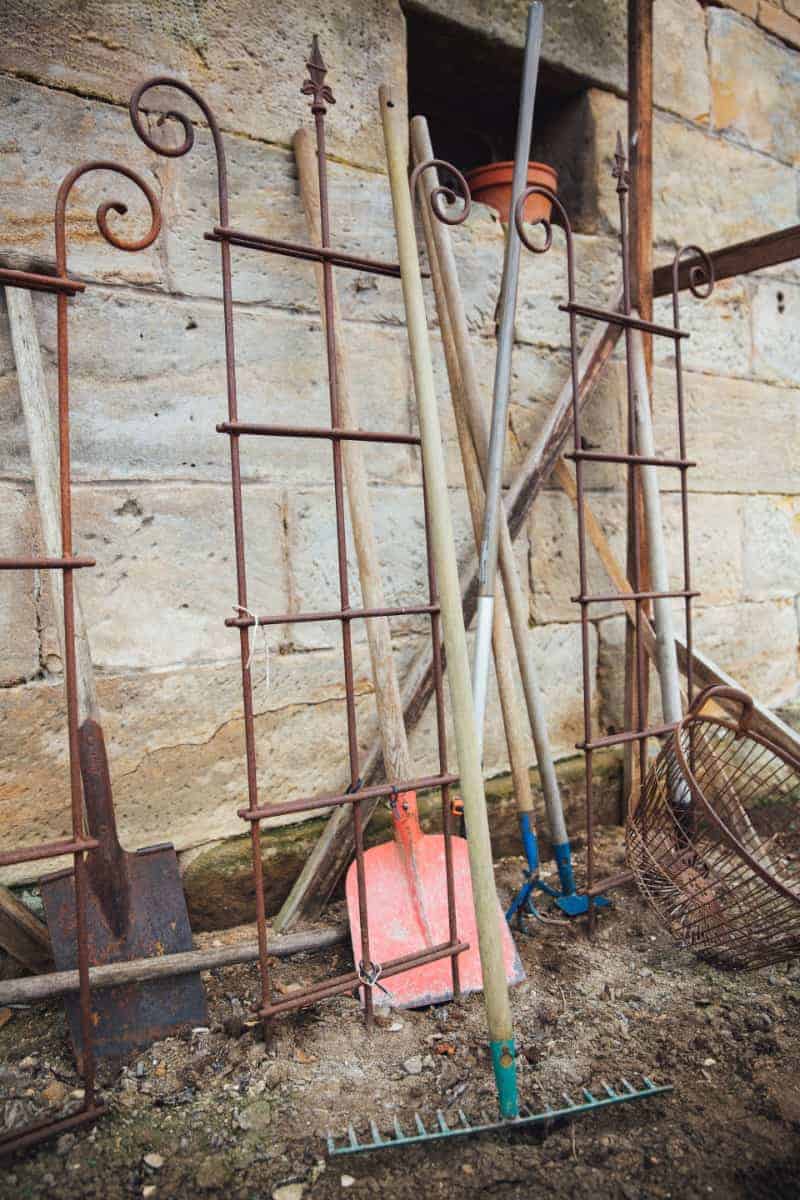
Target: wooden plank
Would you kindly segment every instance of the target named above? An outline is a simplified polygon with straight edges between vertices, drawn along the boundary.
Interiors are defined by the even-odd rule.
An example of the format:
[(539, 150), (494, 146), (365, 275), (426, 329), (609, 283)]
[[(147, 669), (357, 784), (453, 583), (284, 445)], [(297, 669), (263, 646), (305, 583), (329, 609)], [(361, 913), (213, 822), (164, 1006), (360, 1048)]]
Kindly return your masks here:
[[(300, 917), (315, 917), (322, 911), (353, 855), (352, 816), (342, 807), (333, 811), (273, 925), (280, 931), (290, 928)], [(519, 533), (536, 498), (550, 477), (569, 437), (572, 425), (572, 381), (567, 378), (536, 441), (515, 474), (506, 497), (507, 519), (512, 538)], [(619, 326), (600, 325), (594, 329), (579, 358), (579, 405), (583, 407), (617, 344), (621, 331)], [(433, 691), (433, 682), (430, 645), (425, 643), (412, 661), (402, 689), (405, 723), (409, 735), (422, 716)], [(461, 574), (463, 619), (468, 627), (474, 615), (477, 592), (477, 563), (473, 560)], [(365, 756), (362, 774), (367, 784), (383, 777), (380, 739), (375, 739)], [(365, 826), (375, 809), (376, 803), (364, 802), (361, 809)], [(621, 298), (617, 295), (613, 307), (618, 307)]]
[[(716, 281), (754, 272), (800, 258), (800, 224), (718, 249), (710, 253)], [(656, 267), (653, 273), (653, 295), (657, 297), (672, 294), (672, 262)], [(700, 260), (688, 258), (681, 262), (679, 274), (679, 290), (688, 288), (690, 268)]]
[(0, 947), (25, 969), (34, 972), (45, 971), (52, 963), (50, 940), (46, 926), (7, 888), (0, 886)]
[[(94, 989), (174, 977), (194, 972), (256, 961), (259, 957), (259, 943), (254, 940), (215, 948), (193, 950), (164, 956), (110, 963), (90, 968), (90, 986)], [(45, 974), (31, 978), (0, 982), (0, 1005), (31, 1002), (78, 992), (80, 984), (78, 970)], [(287, 957), (297, 953), (313, 952), (344, 942), (348, 936), (347, 922), (324, 929), (269, 939), (269, 953), (271, 957)]]

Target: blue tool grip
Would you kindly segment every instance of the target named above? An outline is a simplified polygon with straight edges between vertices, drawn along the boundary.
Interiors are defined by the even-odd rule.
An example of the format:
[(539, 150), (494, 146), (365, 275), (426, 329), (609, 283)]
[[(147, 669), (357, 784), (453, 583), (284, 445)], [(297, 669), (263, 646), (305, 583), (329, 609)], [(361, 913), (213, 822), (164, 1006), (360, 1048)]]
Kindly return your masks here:
[(553, 852), (557, 867), (563, 895), (568, 896), (574, 895), (576, 890), (571, 858), (570, 845), (568, 841), (558, 845), (553, 845)]
[(529, 812), (522, 812), (519, 817), (519, 822), (522, 842), (529, 873), (534, 876), (538, 871), (539, 865), (538, 845), (535, 832), (531, 825)]
[(516, 1069), (516, 1052), (514, 1039), (489, 1042), (495, 1077), (500, 1113), (503, 1118), (516, 1118), (519, 1114), (519, 1104)]

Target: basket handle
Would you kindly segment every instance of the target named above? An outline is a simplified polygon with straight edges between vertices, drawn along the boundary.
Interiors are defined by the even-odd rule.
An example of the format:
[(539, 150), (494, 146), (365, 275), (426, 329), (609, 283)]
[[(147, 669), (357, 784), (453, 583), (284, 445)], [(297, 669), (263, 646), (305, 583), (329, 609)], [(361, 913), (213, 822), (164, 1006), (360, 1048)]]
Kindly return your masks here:
[(743, 734), (748, 730), (753, 716), (754, 708), (754, 701), (749, 694), (737, 688), (721, 684), (712, 684), (701, 691), (694, 699), (687, 712), (687, 719), (697, 717), (704, 706), (710, 700), (716, 698), (726, 699), (737, 702), (741, 705), (742, 711), (738, 722), (737, 734)]

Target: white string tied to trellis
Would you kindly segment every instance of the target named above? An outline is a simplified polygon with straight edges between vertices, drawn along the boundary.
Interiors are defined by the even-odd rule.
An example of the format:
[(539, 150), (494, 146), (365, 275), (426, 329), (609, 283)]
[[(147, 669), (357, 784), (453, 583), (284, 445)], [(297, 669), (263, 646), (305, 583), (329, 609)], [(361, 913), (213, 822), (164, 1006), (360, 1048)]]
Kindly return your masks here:
[[(248, 644), (249, 652), (245, 669), (250, 670), (255, 657), (256, 651), (255, 643), (259, 629), (262, 631), (265, 667), (264, 682), (265, 690), (270, 691), (270, 649), (265, 625), (259, 625), (258, 617), (246, 606), (235, 604), (232, 610), (253, 619), (253, 625), (247, 627), (248, 633)], [(256, 635), (251, 639), (251, 630)]]

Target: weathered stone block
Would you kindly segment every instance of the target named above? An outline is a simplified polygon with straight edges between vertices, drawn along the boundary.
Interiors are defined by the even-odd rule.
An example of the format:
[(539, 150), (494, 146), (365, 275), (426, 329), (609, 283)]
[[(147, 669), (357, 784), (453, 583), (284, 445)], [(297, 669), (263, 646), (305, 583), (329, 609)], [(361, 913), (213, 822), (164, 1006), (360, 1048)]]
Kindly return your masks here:
[[(292, 605), (293, 611), (316, 612), (340, 609), (337, 558), (336, 523), (333, 490), (297, 490), (288, 499), (288, 531)], [(401, 488), (371, 488), (370, 495), (386, 605), (393, 608), (429, 603), (428, 595), (424, 514), (422, 488), (418, 487)], [(288, 635), (293, 645), (308, 647), (325, 647), (340, 644), (339, 622), (293, 624)], [(474, 556), (474, 542), (464, 494), (451, 490), (451, 503), (459, 562)], [(362, 604), (357, 564), (347, 512), (350, 601), (355, 608)], [(393, 617), (391, 630), (398, 636), (428, 630), (427, 616)], [(352, 623), (352, 638), (361, 642), (366, 636), (363, 621)]]
[(654, 78), (654, 103), (658, 107), (678, 114), (700, 124), (707, 123), (710, 104), (710, 91), (706, 41), (706, 9), (699, 3), (686, 3), (682, 0), (657, 0), (653, 12)]
[[(151, 152), (134, 135), (124, 111), (12, 78), (0, 77), (0, 133), (4, 154), (4, 168), (0, 182), (0, 254), (6, 264), (26, 267), (39, 258), (51, 263), (55, 253), (53, 218), (57, 190), (68, 172), (86, 160), (102, 159), (117, 162), (138, 172), (163, 203), (163, 191)], [(128, 215), (109, 214), (109, 225), (117, 235), (134, 240), (143, 237), (151, 223), (146, 199), (131, 181), (107, 171), (96, 171), (78, 181), (71, 193), (66, 215), (68, 269), (73, 274), (154, 286), (165, 282), (160, 256), (163, 232), (150, 249), (126, 254), (106, 243), (97, 227), (95, 214), (100, 202), (121, 201), (130, 206)], [(3, 51), (9, 47), (4, 36)]]
[[(245, 831), (236, 810), (247, 802), (240, 670), (237, 662), (218, 666), (98, 677), (99, 705), (108, 747), (120, 837), (128, 848), (171, 839), (179, 850)], [(254, 699), (260, 800), (283, 800), (336, 789), (347, 782), (347, 749), (341, 657), (340, 653), (278, 656), (272, 657), (269, 688), (259, 682), (259, 663), (254, 664)], [(61, 836), (69, 830), (65, 707), (61, 682), (46, 682), (5, 690), (0, 707), (0, 843), (2, 849)], [(366, 649), (358, 647), (354, 659), (360, 733), (363, 742), (374, 732), (374, 703)], [(3, 873), (3, 881), (36, 877), (53, 866), (49, 863), (33, 863)]]
[(708, 8), (708, 36), (712, 91), (712, 127), (790, 164), (795, 163), (800, 153), (800, 70), (795, 53), (764, 34), (749, 20), (721, 9)]
[(789, 601), (770, 601), (761, 603), (746, 603), (698, 610), (695, 625), (695, 641), (699, 648), (762, 702), (772, 705), (791, 695), (798, 686), (797, 622), (793, 604)]
[(760, 600), (794, 597), (800, 591), (800, 502), (796, 497), (766, 496), (748, 496), (743, 503), (744, 521), (743, 532), (744, 584), (747, 599)]
[[(39, 642), (36, 617), (36, 597), (41, 585), (40, 573), (28, 571), (0, 571), (0, 689), (35, 675), (39, 668)], [(0, 487), (0, 557), (41, 553), (42, 549), (31, 511), (29, 490), (10, 483), (2, 483)]]
[[(746, 377), (751, 374), (752, 346), (753, 339), (749, 285), (739, 279), (721, 280), (708, 300), (702, 301), (685, 292), (681, 294), (680, 313), (681, 327), (691, 335), (682, 343), (683, 370), (704, 372), (708, 374)], [(654, 320), (670, 325), (673, 321), (672, 300), (671, 296), (657, 299), (654, 304)], [(674, 344), (666, 338), (656, 338), (654, 348), (654, 356), (657, 363), (674, 362)]]
[[(223, 314), (219, 302), (89, 290), (71, 309), (71, 415), (74, 477), (78, 480), (141, 479), (227, 482), (231, 476), (228, 438), (216, 432), (216, 423), (227, 419)], [(323, 332), (317, 317), (250, 309), (236, 311), (235, 328), (239, 416), (246, 421), (322, 426), (331, 424)], [(362, 428), (409, 433), (412, 414), (405, 330), (344, 323), (340, 341), (346, 354), (352, 396)], [(250, 438), (240, 442), (243, 479), (275, 483), (324, 482), (332, 478), (331, 445), (325, 441)], [(10, 344), (4, 331), (0, 337), (0, 468), (4, 473), (28, 478), (30, 472), (25, 431)], [(368, 473), (377, 479), (417, 479), (416, 453), (406, 446), (388, 446), (363, 448)], [(38, 297), (35, 315), (52, 395), (56, 392), (55, 312), (48, 297)]]
[[(94, 662), (99, 669), (163, 669), (170, 666), (231, 661), (239, 654), (236, 630), (224, 628), (224, 619), (235, 614), (236, 582), (230, 490), (222, 486), (132, 485), (76, 490), (73, 501), (75, 550), (95, 556), (98, 566), (81, 573), (79, 586)], [(283, 497), (279, 491), (251, 484), (243, 490), (250, 604), (260, 612), (283, 612), (288, 606), (288, 576), (283, 539)], [(48, 603), (43, 621), (43, 641), (47, 656), (57, 656), (57, 644)], [(259, 634), (255, 655), (261, 655)]]
[[(566, 261), (564, 239), (556, 231), (552, 249), (544, 254), (532, 254), (523, 249), (521, 258), (519, 294), (515, 328), (515, 335), (518, 341), (551, 348), (561, 348), (569, 346), (569, 318), (557, 307), (567, 299)], [(585, 237), (578, 234), (574, 237), (577, 298), (601, 306), (607, 306), (619, 284), (620, 270), (618, 243), (606, 238)], [(581, 339), (591, 330), (593, 323), (581, 320), (578, 325)]]
[(760, 0), (758, 15), (759, 24), (794, 47), (800, 47), (800, 21), (772, 3), (765, 3), (765, 0)]
[[(794, 172), (789, 166), (707, 134), (667, 116), (656, 113), (654, 124), (654, 240), (677, 244), (710, 242), (709, 231), (713, 231), (713, 246), (722, 246), (763, 234), (797, 222), (797, 204)], [(590, 125), (590, 142), (594, 157), (593, 182), (584, 193), (583, 231), (618, 229), (618, 203), (611, 171), (617, 129), (624, 133), (627, 121), (625, 103), (609, 93), (591, 90), (586, 95)]]
[[(319, 33), (322, 54), (330, 68), (329, 80), (338, 101), (330, 121), (329, 142), (333, 155), (372, 166), (383, 167), (383, 144), (377, 107), (377, 85), (383, 81), (397, 88), (399, 102), (404, 102), (404, 22), (398, 3), (369, 0), (360, 6), (357, 20), (343, 20), (339, 12), (308, 11), (304, 5), (268, 0), (243, 14), (223, 4), (201, 8), (181, 1), (165, 13), (159, 6), (142, 9), (121, 5), (111, 8), (95, 0), (76, 8), (63, 0), (50, 0), (33, 8), (15, 0), (4, 9), (4, 36), (0, 56), (0, 69), (29, 76), (49, 85), (126, 104), (135, 85), (152, 74), (172, 74), (196, 88), (211, 108), (223, 129), (256, 139), (288, 145), (296, 128), (309, 119), (307, 98), (300, 96), (312, 34)], [(364, 79), (375, 81), (367, 104), (364, 100)], [(166, 107), (177, 107), (173, 92)], [(190, 111), (192, 121), (201, 114)]]
[[(746, 380), (725, 379), (687, 372), (685, 380), (687, 442), (688, 456), (699, 464), (688, 474), (691, 491), (741, 493), (756, 492), (792, 494), (798, 491), (797, 463), (800, 459), (800, 395), (798, 391)], [(674, 404), (658, 402), (655, 409), (656, 442), (660, 453), (670, 457), (677, 453), (677, 437)], [(659, 367), (656, 372), (655, 392), (658, 398), (672, 394), (673, 382), (671, 372)]]
[(800, 315), (800, 287), (784, 281), (760, 279), (755, 288), (752, 301), (752, 318), (754, 348), (753, 361), (754, 373), (759, 377), (770, 381), (800, 385), (800, 337), (798, 333), (797, 322)]

